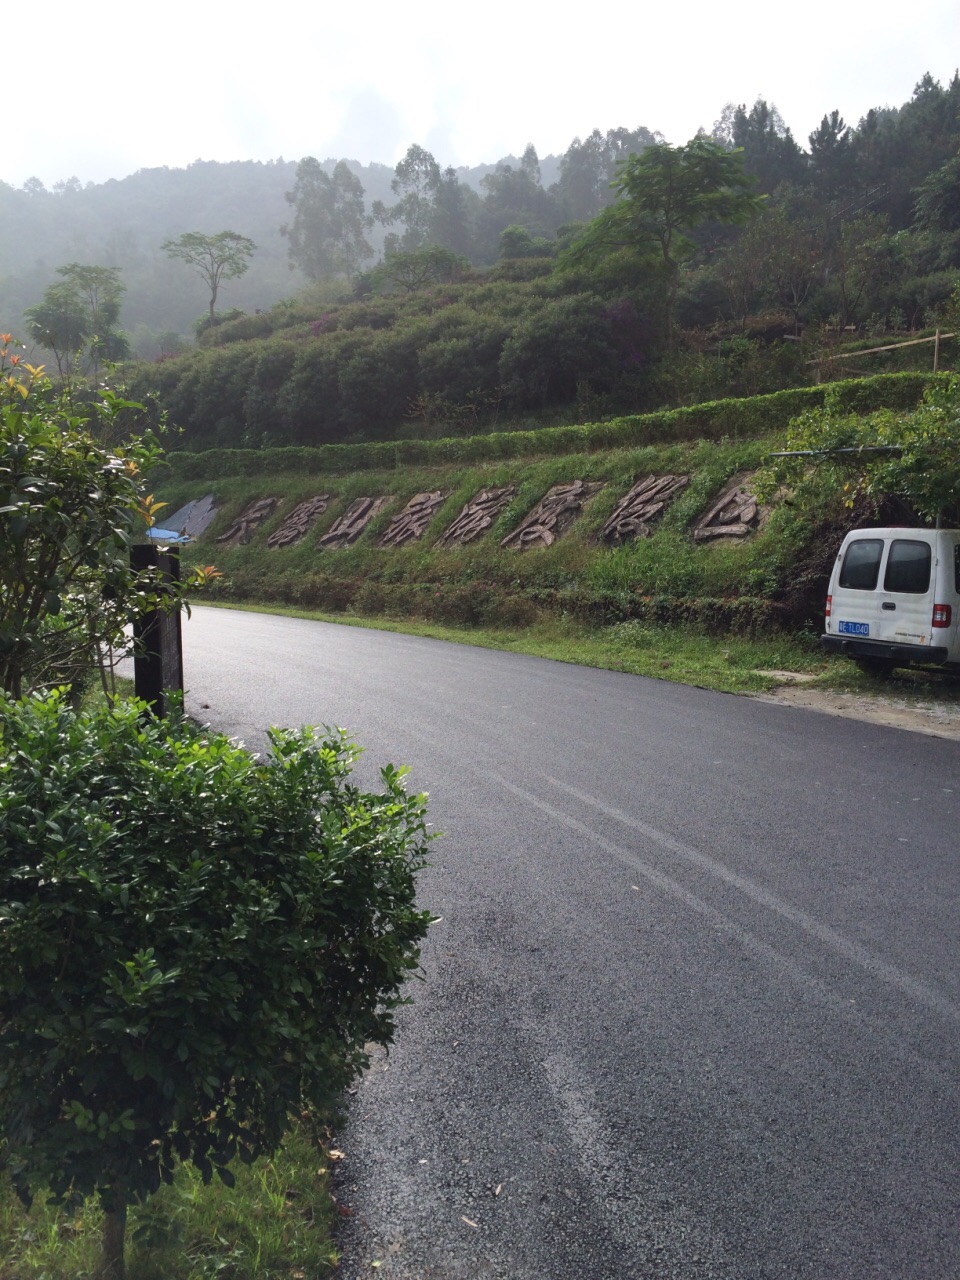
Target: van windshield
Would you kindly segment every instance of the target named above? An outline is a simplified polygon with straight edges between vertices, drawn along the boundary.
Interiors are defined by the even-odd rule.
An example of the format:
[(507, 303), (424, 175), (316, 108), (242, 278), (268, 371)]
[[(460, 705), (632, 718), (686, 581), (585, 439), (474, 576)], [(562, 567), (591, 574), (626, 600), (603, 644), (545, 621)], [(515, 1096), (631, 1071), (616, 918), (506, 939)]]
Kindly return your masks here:
[(909, 540), (894, 540), (891, 544), (884, 579), (884, 589), (890, 592), (920, 594), (925, 594), (929, 591), (931, 571), (931, 548), (929, 543)]
[(879, 539), (862, 539), (851, 542), (846, 551), (839, 579), (839, 586), (846, 589), (870, 591), (876, 589), (884, 543)]

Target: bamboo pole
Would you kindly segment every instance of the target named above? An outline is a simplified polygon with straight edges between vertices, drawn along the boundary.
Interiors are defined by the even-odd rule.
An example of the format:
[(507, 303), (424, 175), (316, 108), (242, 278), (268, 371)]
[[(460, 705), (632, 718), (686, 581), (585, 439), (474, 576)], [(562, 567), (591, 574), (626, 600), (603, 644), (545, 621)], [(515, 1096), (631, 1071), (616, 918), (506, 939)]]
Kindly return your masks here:
[(871, 354), (894, 350), (903, 347), (928, 343), (935, 343), (935, 351), (939, 350), (939, 341), (957, 337), (956, 333), (941, 333), (938, 329), (935, 337), (929, 337), (905, 341), (852, 352), (832, 354), (808, 361), (807, 364), (819, 364), (831, 360), (845, 360)]

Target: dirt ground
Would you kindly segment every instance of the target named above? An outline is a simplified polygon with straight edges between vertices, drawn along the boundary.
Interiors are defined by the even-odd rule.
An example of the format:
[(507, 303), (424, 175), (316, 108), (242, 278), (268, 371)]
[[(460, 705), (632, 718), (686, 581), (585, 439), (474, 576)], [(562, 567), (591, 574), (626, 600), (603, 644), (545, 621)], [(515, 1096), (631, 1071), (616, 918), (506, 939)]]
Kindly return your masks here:
[(810, 689), (801, 684), (790, 683), (768, 693), (757, 695), (761, 700), (810, 709), (833, 715), (857, 719), (949, 739), (960, 740), (960, 705), (954, 702), (945, 702), (912, 694), (908, 696), (854, 693)]

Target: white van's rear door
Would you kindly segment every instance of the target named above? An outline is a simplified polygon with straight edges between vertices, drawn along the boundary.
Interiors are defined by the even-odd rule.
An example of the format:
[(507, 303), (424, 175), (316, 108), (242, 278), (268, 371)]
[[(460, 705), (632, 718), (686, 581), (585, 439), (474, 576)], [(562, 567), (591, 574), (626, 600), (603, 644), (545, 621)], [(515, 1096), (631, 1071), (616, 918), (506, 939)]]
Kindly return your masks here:
[(883, 537), (874, 533), (847, 537), (841, 551), (831, 587), (832, 611), (827, 623), (827, 630), (847, 637), (878, 639), (878, 613), (877, 589), (886, 548)]
[(877, 623), (875, 638), (895, 643), (929, 646), (933, 639), (932, 621), (936, 574), (934, 537), (904, 530), (902, 536), (888, 536), (880, 572), (875, 604)]

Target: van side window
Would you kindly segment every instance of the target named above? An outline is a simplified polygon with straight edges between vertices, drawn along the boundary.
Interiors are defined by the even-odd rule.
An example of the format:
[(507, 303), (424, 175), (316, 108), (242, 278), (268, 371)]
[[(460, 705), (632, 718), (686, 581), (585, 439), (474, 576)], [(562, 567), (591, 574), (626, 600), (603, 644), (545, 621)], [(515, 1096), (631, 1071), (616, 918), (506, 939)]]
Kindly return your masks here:
[(894, 540), (890, 547), (884, 581), (884, 590), (891, 592), (922, 594), (929, 592), (932, 555), (929, 543), (909, 540)]
[(839, 587), (848, 589), (869, 591), (876, 589), (884, 543), (879, 539), (862, 539), (851, 542), (846, 551), (839, 579)]
[(954, 544), (954, 560), (955, 582), (955, 591), (960, 595), (960, 543)]

